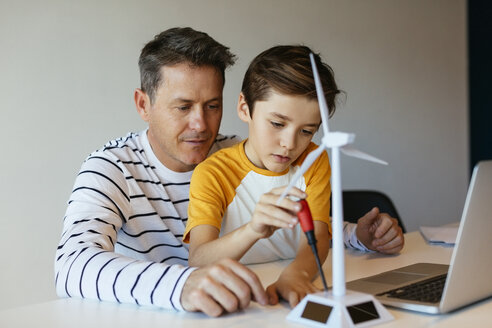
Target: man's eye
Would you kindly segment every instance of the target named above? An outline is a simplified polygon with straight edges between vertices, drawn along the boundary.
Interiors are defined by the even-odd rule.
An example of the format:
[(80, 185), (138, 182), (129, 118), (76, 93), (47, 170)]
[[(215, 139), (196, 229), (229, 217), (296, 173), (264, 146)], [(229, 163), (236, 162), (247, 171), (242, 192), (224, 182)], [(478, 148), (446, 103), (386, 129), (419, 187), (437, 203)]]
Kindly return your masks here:
[(278, 122), (272, 121), (270, 121), (271, 125), (275, 128), (280, 128), (284, 126), (283, 124)]
[(191, 107), (189, 106), (185, 105), (187, 106), (178, 106), (177, 109), (179, 109), (181, 111), (185, 111), (189, 109)]
[(208, 105), (208, 109), (215, 110), (220, 109), (220, 106), (218, 105)]

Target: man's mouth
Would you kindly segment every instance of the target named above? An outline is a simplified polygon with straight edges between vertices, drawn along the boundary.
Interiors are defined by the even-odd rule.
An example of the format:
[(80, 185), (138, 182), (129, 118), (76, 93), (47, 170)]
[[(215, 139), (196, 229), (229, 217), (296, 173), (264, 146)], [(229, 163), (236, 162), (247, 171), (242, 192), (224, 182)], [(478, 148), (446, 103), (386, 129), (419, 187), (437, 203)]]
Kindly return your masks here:
[(190, 137), (185, 137), (181, 138), (181, 141), (189, 144), (196, 145), (201, 145), (205, 144), (209, 142), (210, 138), (206, 136), (188, 136)]
[(189, 143), (197, 144), (201, 144), (207, 142), (207, 139), (185, 139), (184, 142)]

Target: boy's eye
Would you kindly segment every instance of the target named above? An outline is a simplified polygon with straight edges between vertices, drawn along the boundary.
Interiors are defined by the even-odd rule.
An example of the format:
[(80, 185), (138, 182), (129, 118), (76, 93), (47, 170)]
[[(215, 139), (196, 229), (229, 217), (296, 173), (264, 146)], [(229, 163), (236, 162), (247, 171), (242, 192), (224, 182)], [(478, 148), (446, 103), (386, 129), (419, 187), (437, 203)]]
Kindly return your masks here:
[(272, 121), (270, 121), (271, 125), (276, 128), (279, 128), (284, 126), (283, 124), (278, 122)]
[(304, 134), (305, 134), (310, 136), (314, 134), (313, 131), (303, 129), (301, 132)]

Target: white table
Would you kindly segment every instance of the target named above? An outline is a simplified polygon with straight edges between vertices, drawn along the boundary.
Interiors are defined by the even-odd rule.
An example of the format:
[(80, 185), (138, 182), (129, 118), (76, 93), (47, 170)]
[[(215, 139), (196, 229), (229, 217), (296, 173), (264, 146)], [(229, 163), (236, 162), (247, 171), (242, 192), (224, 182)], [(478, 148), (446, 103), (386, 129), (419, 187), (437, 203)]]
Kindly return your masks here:
[[(263, 307), (254, 303), (247, 309), (241, 312), (216, 318), (209, 318), (200, 313), (179, 313), (142, 307), (76, 299), (60, 299), (49, 302), (0, 311), (0, 328), (27, 327), (68, 327), (72, 328), (83, 327), (109, 327), (128, 328), (143, 327), (147, 328), (158, 327), (197, 327), (201, 328), (214, 327), (303, 327), (285, 320), (290, 308), (284, 303), (274, 306)], [(452, 248), (439, 246), (431, 246), (425, 243), (419, 232), (406, 233), (406, 245), (402, 252), (395, 256), (385, 256), (377, 254), (363, 254), (346, 250), (346, 269), (347, 281), (379, 273), (394, 268), (419, 262), (428, 262), (448, 264), (451, 258)], [(380, 327), (481, 327), (492, 326), (492, 299), (491, 298), (447, 315), (428, 315), (388, 308), (396, 319)], [(276, 279), (282, 269), (288, 262), (283, 261), (250, 266), (259, 276), (265, 287)], [(327, 281), (331, 281), (331, 256), (324, 264)], [(321, 283), (317, 280), (317, 285), (321, 288)]]

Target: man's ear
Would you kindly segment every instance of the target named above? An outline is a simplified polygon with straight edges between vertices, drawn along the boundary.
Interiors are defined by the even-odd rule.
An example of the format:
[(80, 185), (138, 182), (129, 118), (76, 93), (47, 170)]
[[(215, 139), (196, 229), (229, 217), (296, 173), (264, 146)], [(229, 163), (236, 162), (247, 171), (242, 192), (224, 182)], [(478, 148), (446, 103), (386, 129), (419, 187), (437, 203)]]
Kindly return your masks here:
[(249, 107), (242, 92), (239, 95), (238, 103), (237, 108), (238, 115), (240, 119), (244, 122), (248, 123), (251, 119)]
[(134, 93), (134, 99), (137, 111), (141, 118), (146, 122), (148, 122), (150, 113), (149, 113), (151, 106), (150, 99), (148, 95), (142, 90), (138, 88), (137, 88)]

